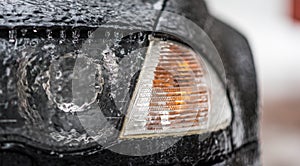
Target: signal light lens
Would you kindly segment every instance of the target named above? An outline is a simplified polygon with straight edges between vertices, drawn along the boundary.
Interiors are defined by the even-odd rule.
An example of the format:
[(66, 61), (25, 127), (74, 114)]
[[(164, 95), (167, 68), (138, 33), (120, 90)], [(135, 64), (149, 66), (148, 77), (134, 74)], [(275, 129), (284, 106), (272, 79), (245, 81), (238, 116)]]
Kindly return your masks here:
[[(120, 137), (123, 138), (128, 138), (151, 137), (169, 135), (184, 135), (201, 133), (213, 130), (221, 126), (225, 126), (229, 125), (231, 115), (228, 100), (225, 103), (225, 107), (221, 104), (221, 112), (211, 111), (213, 109), (218, 109), (219, 106), (215, 108), (212, 107), (214, 96), (224, 97), (225, 93), (224, 88), (218, 88), (222, 83), (213, 83), (210, 78), (210, 71), (201, 57), (190, 48), (182, 44), (172, 41), (164, 41), (152, 37), (150, 40), (150, 45), (147, 52), (143, 67), (140, 73), (138, 81), (133, 95), (131, 100)], [(212, 93), (212, 89), (218, 89), (219, 92)], [(210, 120), (212, 116), (218, 116), (212, 119), (212, 123)], [(220, 101), (216, 97), (216, 101)]]

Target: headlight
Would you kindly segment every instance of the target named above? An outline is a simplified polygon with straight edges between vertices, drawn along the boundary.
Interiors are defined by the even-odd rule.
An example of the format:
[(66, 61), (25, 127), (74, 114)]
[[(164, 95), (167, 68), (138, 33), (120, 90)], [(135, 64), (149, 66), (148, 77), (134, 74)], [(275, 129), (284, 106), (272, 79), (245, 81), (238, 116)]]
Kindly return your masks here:
[[(149, 152), (146, 148), (142, 154), (151, 154), (166, 149), (179, 140), (181, 136), (190, 135), (197, 135), (207, 133), (225, 128), (231, 123), (231, 110), (224, 85), (220, 78), (220, 74), (212, 66), (207, 53), (193, 48), (183, 41), (170, 34), (147, 31), (121, 34), (121, 32), (115, 33), (105, 28), (94, 34), (98, 35), (90, 42), (91, 37), (73, 40), (54, 40), (57, 36), (52, 37), (48, 40), (36, 38), (20, 38), (16, 44), (24, 46), (18, 52), (14, 52), (13, 60), (8, 61), (4, 60), (11, 56), (10, 52), (4, 52), (0, 63), (4, 64), (8, 62), (12, 64), (11, 71), (6, 68), (9, 78), (8, 82), (12, 92), (16, 94), (18, 100), (14, 103), (20, 116), (20, 127), (14, 127), (4, 130), (0, 130), (0, 134), (20, 135), (32, 141), (39, 147), (58, 151), (67, 146), (66, 150), (77, 150), (92, 147), (99, 144), (119, 153), (134, 155), (138, 155), (128, 150), (131, 146), (148, 145), (150, 149), (154, 147), (155, 141), (162, 139), (170, 139), (169, 143)], [(16, 46), (4, 40), (0, 40), (11, 50)], [(63, 30), (59, 33), (55, 31), (52, 34), (71, 34)], [(145, 143), (140, 143), (138, 138), (148, 138), (156, 137), (152, 139), (142, 139)], [(110, 42), (107, 36), (119, 39)], [(80, 31), (85, 34), (92, 34), (89, 32)]]
[(130, 103), (127, 114), (120, 137), (122, 138), (162, 136), (169, 135), (181, 135), (198, 134), (206, 132), (210, 132), (227, 126), (231, 119), (231, 112), (224, 88), (222, 84), (213, 70), (200, 55), (187, 46), (171, 40), (163, 40), (159, 38), (150, 37), (150, 42), (142, 68), (132, 97)]
[[(230, 106), (226, 93), (225, 80), (225, 74), (222, 62), (214, 45), (204, 31), (191, 21), (181, 16), (163, 11), (142, 11), (130, 12), (125, 11), (110, 18), (104, 19), (103, 23), (87, 24), (63, 24), (59, 26), (44, 24), (11, 27), (4, 29), (0, 36), (0, 71), (1, 75), (0, 108), (8, 118), (1, 122), (10, 123), (0, 128), (0, 142), (11, 141), (22, 142), (43, 149), (49, 150), (51, 154), (55, 154), (91, 150), (107, 149), (122, 154), (139, 156), (153, 154), (164, 151), (182, 139), (189, 138), (199, 144), (207, 144), (206, 137), (212, 143), (219, 140), (208, 136), (214, 131), (228, 127), (232, 119)], [(227, 139), (228, 130), (224, 130), (224, 138)], [(187, 135), (193, 136), (181, 138)]]

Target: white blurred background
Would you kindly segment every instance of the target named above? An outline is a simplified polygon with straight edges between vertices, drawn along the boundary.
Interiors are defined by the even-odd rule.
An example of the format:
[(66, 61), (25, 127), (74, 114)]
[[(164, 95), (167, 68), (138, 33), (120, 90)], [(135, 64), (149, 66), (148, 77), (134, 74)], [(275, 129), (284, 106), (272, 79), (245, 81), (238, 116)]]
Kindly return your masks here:
[(259, 82), (261, 102), (261, 129), (262, 159), (263, 165), (272, 166), (296, 166), (300, 165), (300, 71), (300, 22), (297, 22), (291, 18), (292, 0), (207, 0), (208, 7), (211, 13), (218, 18), (238, 30), (246, 36), (251, 46), (254, 56)]

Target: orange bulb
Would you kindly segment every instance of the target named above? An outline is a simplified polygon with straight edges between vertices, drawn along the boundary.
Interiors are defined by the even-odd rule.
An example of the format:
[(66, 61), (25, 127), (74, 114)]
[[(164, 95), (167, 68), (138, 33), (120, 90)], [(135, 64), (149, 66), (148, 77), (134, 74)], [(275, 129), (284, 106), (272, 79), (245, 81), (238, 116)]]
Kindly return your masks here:
[(146, 126), (147, 130), (161, 130), (165, 127), (172, 128), (185, 128), (202, 125), (200, 122), (207, 122), (209, 102), (208, 97), (208, 89), (202, 80), (204, 71), (203, 67), (196, 55), (193, 51), (175, 43), (160, 41), (159, 61), (154, 71), (154, 78), (152, 82), (152, 86), (151, 99), (149, 104), (148, 115)]

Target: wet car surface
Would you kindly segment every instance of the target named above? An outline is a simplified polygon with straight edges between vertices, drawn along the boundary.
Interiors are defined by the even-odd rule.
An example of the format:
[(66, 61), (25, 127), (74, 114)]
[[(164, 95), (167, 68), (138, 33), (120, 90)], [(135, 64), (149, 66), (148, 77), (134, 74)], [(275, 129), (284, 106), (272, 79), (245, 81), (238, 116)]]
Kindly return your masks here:
[[(28, 0), (15, 2), (9, 1), (2, 2), (0, 12), (0, 83), (1, 87), (0, 100), (0, 138), (1, 146), (0, 157), (2, 165), (54, 165), (173, 165), (259, 165), (257, 88), (255, 70), (251, 52), (248, 44), (245, 38), (235, 30), (209, 15), (203, 1), (191, 1), (187, 3), (183, 0), (157, 1), (82, 1), (78, 2), (68, 1), (57, 1), (39, 2)], [(189, 135), (178, 138), (176, 142), (172, 145), (173, 136), (162, 137), (130, 139), (122, 140), (118, 138), (127, 109), (118, 109), (118, 100), (110, 100), (114, 93), (118, 95), (118, 90), (126, 87), (118, 80), (136, 81), (131, 78), (116, 78), (115, 91), (113, 87), (103, 85), (101, 91), (104, 95), (89, 96), (85, 97), (91, 108), (97, 103), (105, 117), (106, 122), (96, 125), (95, 119), (102, 119), (93, 111), (88, 114), (73, 113), (66, 111), (57, 111), (64, 102), (70, 102), (70, 83), (67, 78), (77, 62), (75, 57), (79, 57), (84, 51), (89, 52), (92, 57), (102, 53), (98, 42), (89, 41), (91, 35), (102, 25), (112, 21), (130, 28), (144, 30), (131, 40), (123, 36), (119, 46), (115, 46), (117, 58), (122, 59), (122, 50), (118, 47), (125, 48), (125, 52), (130, 52), (132, 48), (137, 48), (148, 44), (146, 37), (149, 33), (169, 28), (163, 26), (173, 22), (175, 29), (168, 29), (174, 33), (183, 34), (182, 38), (187, 39), (190, 32), (181, 32), (180, 27), (184, 23), (163, 11), (176, 14), (191, 20), (205, 31), (217, 49), (224, 66), (226, 79), (222, 81), (226, 84), (227, 92), (232, 111), (232, 119), (230, 125), (224, 129), (203, 134)], [(117, 153), (114, 149), (130, 148), (137, 152), (151, 151), (158, 145), (167, 148), (154, 154), (133, 156)], [(111, 72), (115, 64), (108, 63), (108, 67), (104, 68), (103, 75), (108, 74), (103, 80), (96, 78), (100, 86), (102, 82), (113, 81), (114, 77)], [(106, 29), (100, 33), (101, 39), (119, 35)], [(138, 66), (142, 64), (136, 61), (134, 65), (125, 66), (126, 72), (131, 73)], [(85, 131), (87, 126), (101, 129), (94, 135)], [(84, 75), (91, 69), (79, 64), (79, 74)], [(220, 66), (213, 64), (218, 60), (211, 57), (211, 63), (217, 72), (221, 72)], [(143, 60), (145, 50), (141, 50), (140, 55)], [(132, 82), (127, 88), (132, 94), (132, 86)], [(83, 63), (88, 63), (88, 58), (82, 58)], [(98, 71), (97, 66), (89, 66)], [(111, 56), (107, 55), (108, 61)]]

